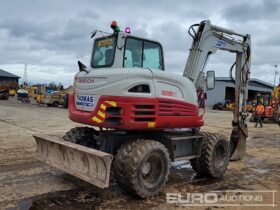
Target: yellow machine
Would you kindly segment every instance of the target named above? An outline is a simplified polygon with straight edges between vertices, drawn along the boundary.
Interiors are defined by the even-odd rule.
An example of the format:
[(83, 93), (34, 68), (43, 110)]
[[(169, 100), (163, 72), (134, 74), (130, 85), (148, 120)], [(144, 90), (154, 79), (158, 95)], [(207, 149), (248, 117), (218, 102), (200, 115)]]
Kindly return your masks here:
[(10, 97), (11, 96), (15, 96), (16, 94), (16, 90), (14, 89), (10, 89), (9, 92)]
[(45, 99), (45, 94), (41, 93), (42, 94), (37, 94), (36, 98), (35, 99), (38, 104), (39, 104), (43, 103), (44, 97)]
[(251, 100), (248, 104), (247, 102), (246, 109), (248, 112), (253, 112), (254, 108), (254, 104)]
[(59, 91), (55, 91), (52, 93), (48, 94), (44, 94), (40, 96), (39, 100), (40, 100), (42, 104), (46, 104), (47, 106), (51, 106), (58, 107), (59, 105), (63, 105), (61, 106), (66, 107), (66, 103), (67, 104), (64, 95), (65, 97), (65, 94)]
[(234, 109), (234, 103), (228, 103), (226, 106), (226, 110), (231, 111), (235, 110)]
[(275, 106), (274, 109), (274, 116), (275, 120), (279, 125), (280, 127), (280, 84), (274, 88), (273, 95), (275, 105), (273, 106)]
[[(279, 106), (280, 98), (280, 83), (278, 86), (274, 87), (272, 94), (267, 95), (263, 95), (257, 94), (255, 101), (255, 105), (259, 103), (257, 102), (261, 102), (264, 105), (265, 109), (265, 111), (263, 115), (263, 121), (267, 123), (278, 123), (280, 126), (280, 104)], [(255, 117), (254, 112), (251, 117), (250, 116), (250, 121), (253, 122), (255, 121)], [(253, 110), (254, 111), (254, 107)]]
[[(230, 103), (225, 104), (224, 110), (231, 111), (235, 110), (234, 109), (234, 103), (232, 102)], [(246, 109), (248, 112), (252, 112), (254, 107), (252, 102), (250, 102), (246, 105)]]
[(275, 87), (273, 93), (273, 97), (278, 98), (280, 95), (280, 83), (279, 85)]
[(32, 85), (31, 87), (27, 88), (27, 90), (29, 94), (30, 97), (35, 99), (37, 102), (37, 97), (38, 95), (42, 95), (45, 91), (45, 86), (43, 85), (37, 84), (39, 85)]

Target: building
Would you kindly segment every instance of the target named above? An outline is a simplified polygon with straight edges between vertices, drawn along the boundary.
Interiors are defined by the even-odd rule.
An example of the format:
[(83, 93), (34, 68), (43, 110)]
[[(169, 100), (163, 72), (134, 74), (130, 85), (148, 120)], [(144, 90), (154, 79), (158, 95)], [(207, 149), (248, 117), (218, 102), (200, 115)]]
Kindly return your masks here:
[(18, 82), (20, 77), (10, 73), (1, 69), (0, 70), (0, 86), (1, 86), (16, 88), (18, 87)]
[[(215, 84), (215, 88), (212, 90), (207, 90), (207, 98), (206, 105), (211, 106), (218, 102), (220, 102), (224, 100), (230, 100), (232, 103), (234, 100), (234, 93), (235, 87), (233, 81), (228, 77), (216, 77)], [(254, 99), (255, 95), (258, 93), (265, 94), (269, 93), (270, 94), (273, 90), (274, 86), (273, 85), (257, 79), (251, 78), (249, 82), (248, 93), (248, 99), (249, 101)]]

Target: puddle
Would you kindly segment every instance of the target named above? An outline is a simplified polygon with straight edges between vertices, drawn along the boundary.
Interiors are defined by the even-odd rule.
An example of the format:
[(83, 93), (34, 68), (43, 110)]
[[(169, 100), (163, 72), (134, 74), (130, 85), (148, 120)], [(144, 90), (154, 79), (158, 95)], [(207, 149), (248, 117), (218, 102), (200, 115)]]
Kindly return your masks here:
[(17, 205), (16, 203), (15, 207), (10, 207), (4, 209), (6, 210), (29, 210), (31, 208), (32, 204), (32, 199), (25, 199), (21, 200)]
[(261, 174), (265, 174), (269, 172), (271, 170), (267, 169), (252, 169), (255, 171)]
[[(36, 196), (19, 201), (14, 207), (10, 208), (6, 208), (5, 210), (50, 210), (48, 209), (55, 210), (65, 210), (63, 209), (71, 210), (82, 209), (86, 210), (91, 209), (96, 209), (97, 205), (98, 207), (102, 201), (99, 193), (84, 191), (86, 190), (77, 189), (75, 190), (65, 191), (53, 193), (44, 194), (39, 196)], [(103, 196), (107, 200), (105, 192), (105, 197)]]
[[(173, 169), (171, 175), (171, 179), (166, 185), (165, 192), (158, 196), (147, 200), (143, 200), (130, 196), (123, 192), (114, 184), (111, 185), (110, 189), (104, 190), (90, 189), (87, 187), (82, 187), (78, 189), (45, 194), (24, 199), (18, 202), (15, 208), (10, 208), (6, 210), (63, 210), (65, 209), (70, 210), (83, 209), (83, 210), (98, 209), (170, 209), (166, 202), (166, 192), (178, 191), (179, 192), (190, 192), (194, 191), (196, 192), (205, 191), (203, 185), (207, 184), (210, 185), (216, 182), (215, 180), (208, 180), (204, 178), (197, 178), (192, 170), (183, 168), (179, 170)], [(179, 165), (186, 164), (181, 162)]]
[(119, 188), (114, 187), (111, 189), (105, 190), (101, 190), (98, 192), (87, 191), (87, 189), (78, 189), (72, 190), (46, 194), (25, 199), (20, 201), (16, 204), (14, 208), (7, 208), (4, 210), (66, 210), (74, 210), (81, 209), (85, 210), (98, 209), (147, 209), (156, 207), (160, 204), (165, 203), (165, 196), (161, 195), (157, 197), (151, 199), (143, 200), (135, 198), (121, 192), (120, 192)]
[(252, 168), (252, 165), (257, 166), (257, 165), (261, 165), (265, 163), (265, 160), (261, 159), (259, 159), (253, 156), (247, 155), (247, 157), (243, 159), (243, 160), (246, 164), (251, 166)]

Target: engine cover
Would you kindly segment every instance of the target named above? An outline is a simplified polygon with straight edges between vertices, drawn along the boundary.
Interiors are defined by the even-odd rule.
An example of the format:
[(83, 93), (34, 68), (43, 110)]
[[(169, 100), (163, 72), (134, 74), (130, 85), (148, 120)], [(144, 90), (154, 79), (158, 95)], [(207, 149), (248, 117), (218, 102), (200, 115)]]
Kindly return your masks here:
[(88, 73), (84, 72), (80, 72), (76, 75), (75, 82), (75, 93), (69, 97), (69, 107), (70, 119), (76, 122), (100, 127), (127, 130), (160, 129), (173, 128), (192, 128), (202, 126), (204, 122), (201, 116), (199, 116), (196, 91), (192, 82), (188, 79), (179, 75), (169, 74), (159, 70), (155, 70), (138, 68), (123, 69), (100, 69), (91, 71)]

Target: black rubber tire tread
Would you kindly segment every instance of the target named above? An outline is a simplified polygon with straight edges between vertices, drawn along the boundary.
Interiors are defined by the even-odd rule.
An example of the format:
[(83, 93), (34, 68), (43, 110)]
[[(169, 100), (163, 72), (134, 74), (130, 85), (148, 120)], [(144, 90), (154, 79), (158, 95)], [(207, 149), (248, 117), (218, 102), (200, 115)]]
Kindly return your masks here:
[(59, 102), (55, 101), (56, 102), (53, 102), (52, 106), (54, 107), (58, 107), (59, 106)]
[[(202, 146), (201, 153), (200, 161), (201, 167), (201, 171), (202, 171), (204, 175), (215, 178), (220, 178), (224, 176), (226, 170), (229, 163), (229, 158), (230, 154), (229, 147), (229, 141), (228, 141), (226, 136), (222, 134), (219, 134), (215, 133), (208, 136), (207, 139)], [(221, 144), (224, 148), (226, 153), (224, 161), (222, 166), (216, 167), (214, 163), (215, 161), (213, 158), (215, 148), (217, 144)]]
[[(124, 177), (126, 180), (126, 187), (124, 190), (129, 193), (137, 196), (144, 199), (156, 196), (163, 190), (168, 179), (169, 174), (170, 170), (170, 164), (171, 166), (168, 150), (164, 145), (159, 142), (152, 140), (147, 140), (143, 139), (136, 142), (136, 144), (132, 147), (132, 151), (129, 153), (127, 158), (125, 162), (125, 168), (126, 176)], [(164, 173), (161, 181), (158, 185), (153, 187), (153, 189), (148, 189), (143, 186), (141, 181), (139, 181), (139, 173), (142, 161), (144, 160), (146, 156), (153, 152), (159, 152), (164, 158), (163, 163), (164, 161), (164, 169), (165, 173)]]
[[(200, 157), (197, 157), (190, 159), (190, 163), (192, 168), (197, 174), (198, 175), (203, 176), (204, 174), (203, 170), (201, 170), (201, 168)], [(211, 135), (211, 133), (209, 132), (200, 132), (198, 133), (204, 137), (202, 140), (201, 144), (200, 144), (201, 146), (199, 147), (203, 146), (202, 145), (206, 140), (209, 135)], [(194, 148), (196, 150), (200, 148), (196, 148), (199, 145), (195, 145)], [(201, 150), (201, 147), (200, 149)]]
[(118, 185), (123, 189), (127, 189), (127, 184), (125, 167), (125, 160), (129, 157), (129, 153), (131, 153), (133, 147), (139, 140), (131, 140), (126, 142), (118, 149), (117, 153), (114, 158), (113, 167), (113, 171), (114, 177)]
[(255, 122), (256, 120), (254, 116), (251, 116), (249, 119), (250, 122)]
[(92, 148), (97, 148), (97, 139), (99, 135), (98, 130), (97, 132), (94, 128), (86, 127), (75, 127), (66, 132), (66, 133), (63, 137), (64, 140), (67, 141), (81, 145)]

